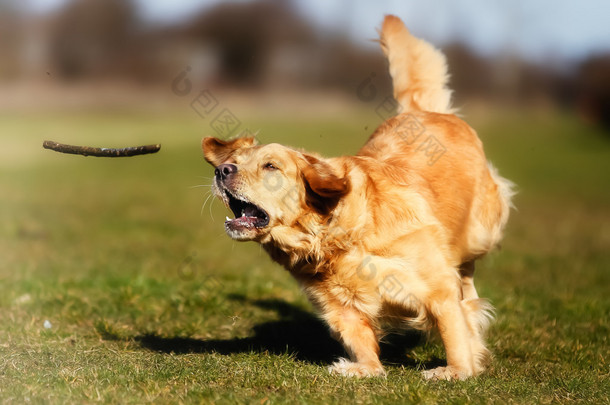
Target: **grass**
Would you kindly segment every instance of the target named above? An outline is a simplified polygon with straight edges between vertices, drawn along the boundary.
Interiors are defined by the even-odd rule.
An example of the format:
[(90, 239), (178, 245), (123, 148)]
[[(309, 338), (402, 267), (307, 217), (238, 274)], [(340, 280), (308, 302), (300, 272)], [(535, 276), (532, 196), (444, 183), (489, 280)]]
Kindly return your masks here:
[[(610, 137), (567, 116), (502, 115), (476, 125), (490, 157), (505, 176), (514, 180), (521, 188), (503, 247), (482, 262), (476, 275), (480, 295), (490, 298), (498, 311), (488, 337), (495, 358), (487, 374), (464, 382), (426, 382), (418, 371), (445, 358), (440, 342), (425, 340), (413, 333), (391, 337), (381, 350), (388, 377), (358, 380), (328, 375), (326, 366), (343, 353), (314, 315), (295, 282), (254, 244), (232, 242), (222, 232), (225, 210), (217, 201), (200, 211), (207, 189), (190, 186), (209, 184), (212, 171), (200, 156), (199, 139), (211, 130), (197, 115), (89, 114), (73, 115), (44, 114), (0, 117), (0, 192), (0, 401), (11, 403), (143, 403), (419, 403), (608, 403), (610, 399), (610, 301), (608, 297), (610, 281)], [(376, 122), (365, 115), (351, 120), (252, 120), (248, 126), (261, 129), (262, 141), (277, 141), (316, 150), (329, 155), (355, 152)], [(158, 142), (164, 145), (157, 155), (115, 160), (62, 155), (40, 148), (43, 138), (70, 143), (117, 146)]]

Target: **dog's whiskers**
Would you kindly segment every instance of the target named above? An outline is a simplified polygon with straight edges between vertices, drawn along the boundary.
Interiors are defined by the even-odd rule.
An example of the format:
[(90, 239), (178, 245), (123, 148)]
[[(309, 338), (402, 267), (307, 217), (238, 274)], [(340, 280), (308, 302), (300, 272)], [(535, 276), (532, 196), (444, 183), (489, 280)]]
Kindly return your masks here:
[[(199, 184), (201, 185), (196, 185), (189, 187), (191, 189), (204, 187), (208, 187), (209, 189), (205, 195), (206, 197), (203, 204), (202, 205), (200, 211), (200, 216), (203, 216), (203, 212), (208, 202), (212, 198), (209, 208), (210, 216), (213, 222), (215, 221), (212, 212), (212, 206), (215, 200), (213, 197), (214, 197), (213, 188), (212, 190), (213, 184)], [(197, 177), (201, 177), (205, 178), (206, 177), (200, 176)], [(209, 179), (211, 178), (206, 178)]]
[[(212, 211), (212, 207), (213, 203), (217, 200), (213, 198), (211, 202), (210, 201), (209, 212), (210, 216), (213, 222), (214, 222), (214, 217)], [(210, 192), (210, 196), (213, 197), (214, 197), (214, 194), (211, 189)], [(206, 201), (207, 203), (207, 198)]]
[[(204, 210), (207, 203), (214, 195), (212, 191), (213, 190), (209, 190), (207, 194), (207, 196), (203, 204), (202, 205), (200, 212), (200, 216), (204, 215), (203, 214), (203, 210)], [(211, 205), (213, 204), (210, 204), (210, 213), (211, 211)], [(212, 219), (214, 222), (214, 219), (212, 215)]]

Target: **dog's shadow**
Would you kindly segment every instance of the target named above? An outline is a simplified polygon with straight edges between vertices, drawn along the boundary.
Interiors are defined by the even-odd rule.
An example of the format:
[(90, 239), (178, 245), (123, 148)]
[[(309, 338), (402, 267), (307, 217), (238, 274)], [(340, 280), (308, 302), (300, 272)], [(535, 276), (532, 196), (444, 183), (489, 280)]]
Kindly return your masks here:
[[(245, 338), (221, 339), (212, 339), (206, 340), (178, 337), (163, 337), (152, 334), (139, 336), (134, 339), (143, 347), (150, 350), (166, 353), (184, 354), (191, 353), (217, 353), (226, 355), (238, 353), (251, 353), (292, 354), (295, 359), (316, 364), (330, 364), (339, 357), (345, 356), (345, 352), (341, 345), (331, 337), (325, 324), (312, 314), (296, 306), (277, 299), (259, 300), (248, 300), (241, 296), (233, 295), (231, 299), (243, 301), (261, 308), (276, 311), (280, 319), (259, 324), (253, 327), (253, 336)], [(392, 334), (385, 337), (381, 344), (381, 360), (385, 363), (389, 363), (411, 367), (418, 367), (417, 363), (406, 356), (406, 352), (420, 343), (423, 335), (415, 331), (408, 331), (402, 334)], [(434, 359), (424, 367), (439, 365), (442, 361)]]

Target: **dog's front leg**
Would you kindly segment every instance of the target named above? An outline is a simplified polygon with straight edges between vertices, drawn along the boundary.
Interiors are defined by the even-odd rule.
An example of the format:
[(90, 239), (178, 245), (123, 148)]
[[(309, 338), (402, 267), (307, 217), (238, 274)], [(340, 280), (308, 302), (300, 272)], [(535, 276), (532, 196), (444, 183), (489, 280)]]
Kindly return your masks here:
[(341, 359), (329, 367), (329, 371), (336, 374), (359, 377), (385, 375), (385, 372), (379, 358), (379, 349), (378, 340), (372, 324), (361, 312), (351, 308), (339, 308), (327, 311), (324, 316), (330, 327), (332, 333), (343, 345), (350, 357), (350, 360), (345, 359)]

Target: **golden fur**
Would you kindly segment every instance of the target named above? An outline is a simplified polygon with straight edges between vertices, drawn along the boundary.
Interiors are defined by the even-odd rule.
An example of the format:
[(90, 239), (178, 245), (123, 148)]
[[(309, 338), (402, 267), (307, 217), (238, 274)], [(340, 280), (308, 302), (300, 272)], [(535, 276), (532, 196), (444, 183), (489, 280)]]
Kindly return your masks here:
[(489, 356), (483, 337), (491, 317), (491, 306), (477, 295), (473, 282), (474, 261), (498, 244), (507, 220), (512, 192), (510, 182), (501, 178), (486, 160), (480, 140), (467, 124), (451, 113), (444, 56), (427, 43), (412, 36), (397, 17), (386, 16), (381, 33), (381, 46), (389, 60), (395, 97), (403, 108), (402, 113), (384, 122), (355, 156), (324, 158), (277, 144), (256, 145), (253, 138), (243, 137), (228, 141), (205, 137), (202, 143), (205, 159), (216, 168), (214, 191), (236, 213), (236, 219), (225, 222), (227, 233), (235, 240), (255, 240), (295, 277), (336, 338), (342, 342), (350, 358), (339, 360), (330, 367), (330, 372), (353, 376), (383, 375), (385, 370), (380, 362), (378, 341), (385, 326), (437, 327), (447, 352), (447, 366), (425, 371), (425, 378), (459, 379), (476, 375), (483, 371)]

